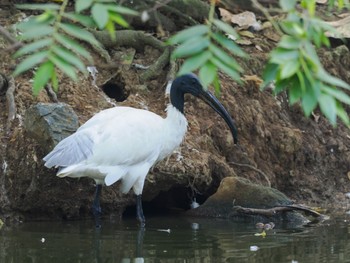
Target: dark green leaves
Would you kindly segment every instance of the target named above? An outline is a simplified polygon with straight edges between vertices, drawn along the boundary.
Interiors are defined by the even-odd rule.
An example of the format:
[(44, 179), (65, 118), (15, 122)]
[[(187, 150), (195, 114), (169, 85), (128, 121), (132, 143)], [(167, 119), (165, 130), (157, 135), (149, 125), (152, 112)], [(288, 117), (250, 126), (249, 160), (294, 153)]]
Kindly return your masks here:
[[(20, 5), (18, 8), (36, 10), (41, 10), (44, 12), (19, 24), (17, 28), (21, 31), (20, 40), (29, 42), (14, 54), (16, 58), (27, 56), (19, 64), (14, 72), (14, 76), (20, 74), (38, 65), (38, 67), (34, 74), (33, 92), (36, 96), (44, 86), (50, 81), (53, 87), (57, 90), (58, 82), (56, 68), (74, 80), (78, 79), (77, 71), (86, 74), (86, 61), (92, 64), (92, 58), (90, 54), (77, 40), (85, 42), (94, 47), (101, 48), (100, 44), (93, 35), (86, 29), (80, 26), (90, 27), (103, 29), (107, 28), (114, 37), (114, 24), (118, 24), (125, 27), (129, 25), (121, 15), (137, 15), (138, 13), (130, 9), (115, 4), (115, 1), (109, 0), (79, 0), (75, 1), (75, 7), (76, 13), (69, 13), (65, 12), (65, 8), (68, 4), (68, 0), (63, 0), (61, 5), (55, 4), (46, 4)], [(91, 9), (91, 15), (86, 15), (88, 9)], [(67, 18), (62, 23), (62, 17)], [(81, 14), (82, 10), (85, 14)]]
[(348, 116), (341, 105), (342, 102), (350, 105), (350, 97), (339, 88), (350, 90), (349, 84), (331, 75), (325, 71), (320, 61), (315, 48), (324, 45), (329, 47), (329, 41), (325, 34), (326, 31), (332, 31), (333, 29), (322, 21), (314, 17), (315, 1), (302, 0), (300, 5), (306, 9), (300, 13), (295, 9), (296, 1), (286, 0), (280, 0), (280, 4), (282, 9), (289, 12), (287, 19), (280, 24), (286, 34), (283, 35), (276, 49), (271, 52), (269, 61), (263, 75), (265, 80), (263, 84), (264, 88), (269, 82), (274, 81), (275, 85), (275, 92), (278, 93), (284, 90), (288, 90), (290, 105), (300, 101), (303, 110), (306, 116), (309, 116), (318, 105), (323, 113), (333, 126), (336, 124), (337, 115), (348, 125), (350, 125)]
[(199, 77), (204, 87), (208, 87), (212, 83), (218, 92), (220, 86), (217, 73), (219, 68), (238, 82), (240, 81), (240, 72), (242, 72), (241, 68), (233, 57), (232, 55), (245, 56), (245, 54), (235, 43), (228, 39), (221, 32), (213, 32), (211, 26), (215, 25), (218, 29), (224, 33), (237, 36), (237, 34), (232, 27), (221, 21), (213, 19), (211, 24), (194, 26), (180, 32), (172, 37), (168, 40), (169, 44), (178, 45), (172, 54), (172, 59), (180, 58), (184, 58), (185, 61), (180, 69), (179, 74), (184, 74), (199, 69)]

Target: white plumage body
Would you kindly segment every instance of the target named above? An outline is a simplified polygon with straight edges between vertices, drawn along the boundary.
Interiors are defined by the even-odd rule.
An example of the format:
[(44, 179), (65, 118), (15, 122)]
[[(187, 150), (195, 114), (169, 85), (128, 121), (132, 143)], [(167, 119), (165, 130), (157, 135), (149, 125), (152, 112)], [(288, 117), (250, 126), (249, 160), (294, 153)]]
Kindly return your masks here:
[(173, 106), (170, 103), (167, 108), (167, 117), (163, 118), (154, 113), (144, 110), (127, 107), (117, 107), (101, 111), (94, 116), (78, 129), (75, 133), (63, 140), (44, 159), (46, 167), (62, 167), (56, 175), (60, 177), (89, 177), (95, 180), (99, 184), (104, 183), (109, 186), (119, 180), (122, 181), (122, 192), (127, 193), (132, 187), (136, 195), (140, 195), (142, 192), (145, 178), (152, 166), (169, 155), (181, 144), (187, 129), (187, 121), (184, 115)]

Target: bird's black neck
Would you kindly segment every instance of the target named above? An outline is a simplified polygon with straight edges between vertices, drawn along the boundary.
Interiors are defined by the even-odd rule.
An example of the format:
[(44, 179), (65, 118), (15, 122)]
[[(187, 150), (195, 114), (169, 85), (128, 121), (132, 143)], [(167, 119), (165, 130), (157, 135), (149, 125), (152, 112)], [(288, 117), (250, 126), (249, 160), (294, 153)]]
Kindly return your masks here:
[(183, 114), (184, 112), (184, 93), (182, 90), (175, 88), (177, 87), (172, 87), (170, 91), (170, 101), (173, 106)]

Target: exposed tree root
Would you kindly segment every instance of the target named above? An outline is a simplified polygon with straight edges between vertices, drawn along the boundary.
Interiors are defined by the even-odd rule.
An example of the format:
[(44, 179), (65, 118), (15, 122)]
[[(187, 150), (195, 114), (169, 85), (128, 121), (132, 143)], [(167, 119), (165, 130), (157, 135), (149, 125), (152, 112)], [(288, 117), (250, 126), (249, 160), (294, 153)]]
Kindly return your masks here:
[(166, 48), (162, 55), (158, 58), (156, 62), (149, 67), (145, 72), (141, 74), (140, 78), (141, 82), (144, 82), (153, 78), (157, 76), (165, 66), (169, 63), (170, 57), (170, 47), (169, 47), (167, 48)]
[(299, 205), (287, 205), (285, 206), (279, 206), (267, 209), (247, 208), (239, 206), (234, 206), (233, 209), (236, 212), (244, 214), (253, 215), (258, 215), (270, 217), (276, 216), (277, 213), (283, 213), (297, 210), (300, 211), (304, 212), (306, 215), (315, 217), (316, 218), (321, 218), (325, 217), (325, 216), (307, 207), (306, 207)]
[(48, 95), (51, 100), (52, 101), (56, 103), (60, 102), (59, 101), (56, 94), (53, 90), (50, 84), (47, 84), (45, 87), (45, 89)]
[(15, 37), (10, 34), (5, 28), (0, 25), (0, 35), (2, 35), (12, 46), (8, 48), (8, 50), (17, 49), (23, 46), (23, 43), (19, 42)]
[(8, 81), (6, 77), (6, 76), (1, 73), (0, 74), (0, 96), (4, 95), (6, 92), (8, 88)]
[(95, 31), (93, 33), (97, 39), (97, 40), (101, 42), (106, 49), (110, 48), (114, 48), (120, 46), (131, 47), (140, 52), (144, 50), (145, 46), (150, 46), (163, 52), (161, 56), (143, 73), (141, 74), (140, 79), (142, 83), (158, 76), (164, 67), (169, 64), (170, 58), (171, 48), (164, 45), (164, 43), (151, 35), (141, 31), (125, 30), (116, 31), (116, 40), (112, 40), (107, 32)]
[(6, 92), (6, 97), (8, 109), (8, 115), (6, 129), (6, 133), (9, 134), (11, 127), (12, 122), (15, 118), (16, 114), (16, 106), (14, 96), (15, 88), (16, 90), (15, 82), (13, 77), (10, 77), (8, 80), (8, 88)]
[(142, 31), (126, 30), (115, 31), (116, 36), (116, 40), (112, 40), (108, 32), (102, 31), (92, 31), (92, 32), (98, 41), (103, 44), (106, 49), (113, 48), (120, 46), (130, 47), (134, 48), (138, 51), (143, 51), (146, 45), (151, 46), (163, 52), (166, 47), (163, 42), (154, 37), (150, 34), (148, 34)]

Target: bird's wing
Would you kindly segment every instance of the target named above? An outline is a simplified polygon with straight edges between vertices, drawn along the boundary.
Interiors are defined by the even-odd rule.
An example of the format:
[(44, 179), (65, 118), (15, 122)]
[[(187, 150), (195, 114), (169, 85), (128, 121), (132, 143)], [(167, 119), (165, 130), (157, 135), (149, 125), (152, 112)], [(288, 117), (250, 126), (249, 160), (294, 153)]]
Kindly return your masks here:
[(133, 108), (123, 107), (117, 107), (105, 110), (104, 110), (95, 115), (84, 124), (73, 134), (64, 139), (58, 143), (52, 151), (43, 158), (45, 162), (45, 166), (49, 168), (54, 167), (66, 167), (75, 164), (79, 163), (89, 158), (93, 153), (93, 149), (97, 142), (98, 143), (99, 139), (98, 130), (105, 125), (113, 121), (113, 117), (118, 117), (118, 115), (122, 115), (129, 110)]
[(64, 167), (81, 162), (91, 156), (94, 142), (92, 137), (90, 133), (84, 132), (75, 133), (61, 141), (50, 153), (43, 158), (45, 162), (45, 166), (49, 168), (54, 167)]
[(86, 164), (94, 166), (127, 166), (134, 165), (140, 162), (146, 161), (150, 158), (154, 159), (155, 155), (159, 154), (161, 142), (161, 136), (160, 138), (163, 118), (151, 112), (127, 107), (116, 107), (102, 111), (94, 116), (78, 129), (75, 133), (61, 141), (48, 155), (44, 157), (45, 166), (49, 167), (65, 167), (85, 161)]

